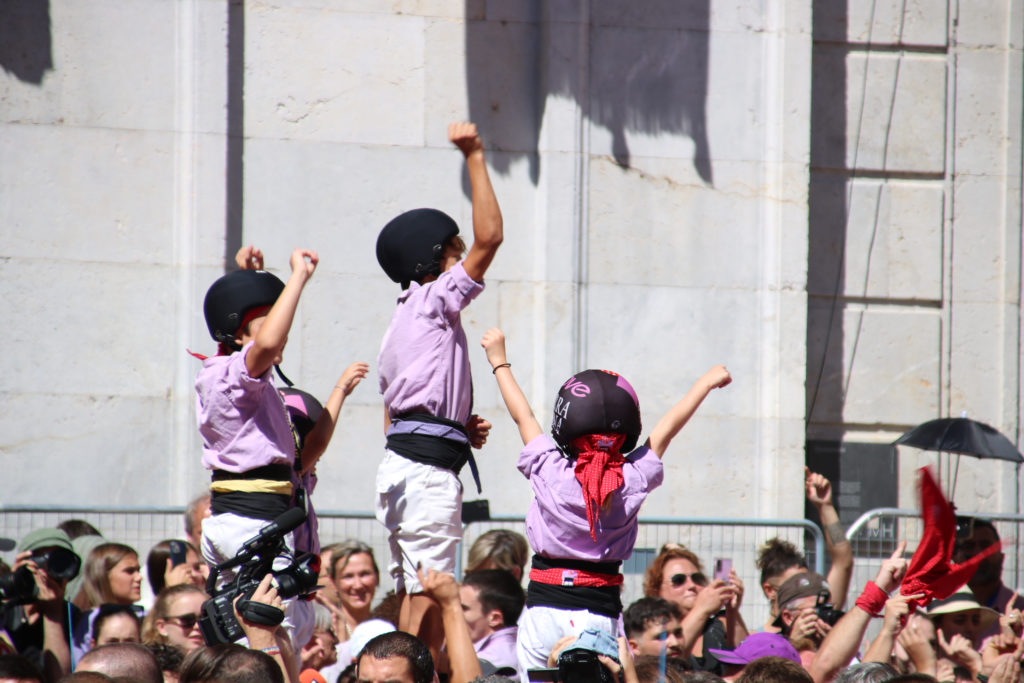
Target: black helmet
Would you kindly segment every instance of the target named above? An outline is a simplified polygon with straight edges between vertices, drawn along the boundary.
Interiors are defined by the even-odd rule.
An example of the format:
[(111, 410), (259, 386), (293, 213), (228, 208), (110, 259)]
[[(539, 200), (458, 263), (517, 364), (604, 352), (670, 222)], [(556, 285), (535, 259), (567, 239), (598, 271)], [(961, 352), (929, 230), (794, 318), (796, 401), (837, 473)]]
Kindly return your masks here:
[(413, 281), (419, 281), (427, 275), (440, 275), (445, 243), (459, 233), (458, 225), (452, 218), (440, 210), (424, 208), (405, 212), (390, 221), (380, 232), (376, 246), (377, 259), (384, 271), (393, 281), (401, 283), (403, 290)]
[(291, 387), (279, 389), (282, 396), (297, 437), (300, 450), (304, 443), (305, 439), (316, 423), (323, 411), (323, 407), (317, 399), (307, 392)]
[(213, 283), (207, 291), (204, 302), (204, 315), (211, 335), (215, 341), (222, 343), (231, 348), (237, 348), (234, 338), (240, 328), (245, 312), (257, 307), (272, 306), (284, 289), (284, 283), (276, 276), (266, 271), (240, 270), (226, 274)]
[(578, 437), (595, 433), (618, 433), (626, 435), (621, 452), (628, 453), (634, 449), (641, 433), (641, 418), (636, 393), (625, 378), (609, 371), (589, 369), (576, 374), (564, 383), (557, 395), (553, 413), (552, 434), (557, 444), (568, 453), (570, 443)]

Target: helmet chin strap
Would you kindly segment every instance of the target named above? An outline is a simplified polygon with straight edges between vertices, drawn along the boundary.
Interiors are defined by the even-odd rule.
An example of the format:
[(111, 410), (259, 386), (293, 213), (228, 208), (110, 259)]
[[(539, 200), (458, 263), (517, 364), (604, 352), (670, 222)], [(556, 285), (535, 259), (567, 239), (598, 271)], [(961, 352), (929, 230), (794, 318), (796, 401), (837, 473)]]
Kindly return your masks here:
[(289, 387), (293, 387), (294, 383), (285, 375), (281, 369), (279, 364), (275, 364), (274, 367), (275, 370), (280, 379)]

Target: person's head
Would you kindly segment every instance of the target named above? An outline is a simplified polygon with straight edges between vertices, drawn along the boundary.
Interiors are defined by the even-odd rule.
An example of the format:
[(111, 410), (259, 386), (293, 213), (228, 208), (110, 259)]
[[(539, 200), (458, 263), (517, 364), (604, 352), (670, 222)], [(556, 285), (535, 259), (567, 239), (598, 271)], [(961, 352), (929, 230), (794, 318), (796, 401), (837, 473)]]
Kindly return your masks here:
[[(953, 560), (960, 563), (978, 554), (990, 546), (1000, 541), (999, 535), (994, 525), (989, 520), (960, 516), (957, 520), (958, 537), (954, 546)], [(1000, 550), (980, 562), (968, 583), (971, 587), (1001, 584), (1004, 555)]]
[(634, 657), (634, 669), (636, 673), (638, 683), (683, 683), (684, 679), (681, 673), (668, 666), (665, 667), (664, 678), (661, 674), (661, 666), (660, 657), (653, 655), (639, 655)]
[(675, 604), (664, 599), (645, 597), (634, 602), (623, 613), (624, 630), (632, 653), (636, 655), (660, 655), (663, 646), (668, 656), (677, 657), (685, 656), (682, 647), (681, 613)]
[(167, 644), (161, 643), (153, 643), (145, 645), (154, 656), (160, 669), (163, 674), (164, 679), (164, 683), (176, 683), (178, 680), (178, 672), (184, 660), (184, 654), (177, 648)]
[(126, 545), (118, 543), (104, 543), (92, 549), (85, 563), (85, 578), (83, 589), (87, 603), (85, 607), (89, 608), (108, 603), (130, 605), (141, 599), (141, 588), (142, 578), (138, 556), (134, 549)]
[(800, 655), (786, 637), (777, 633), (758, 632), (749, 635), (733, 650), (709, 648), (709, 652), (724, 665), (728, 676), (734, 676), (744, 670), (747, 665), (756, 660), (766, 657), (780, 657), (801, 665)]
[(331, 611), (320, 603), (312, 602), (314, 620), (313, 631), (309, 641), (302, 647), (300, 655), (302, 665), (301, 669), (320, 669), (335, 663), (337, 659), (337, 653), (336, 648), (338, 640), (333, 631), (332, 616)]
[(57, 528), (65, 532), (70, 540), (83, 536), (102, 536), (99, 530), (88, 522), (80, 519), (71, 519), (63, 521), (57, 525)]
[(999, 617), (999, 613), (990, 608), (980, 605), (972, 592), (966, 586), (945, 599), (932, 601), (926, 612), (937, 630), (949, 641), (956, 635), (962, 635), (976, 647), (979, 645), (979, 636), (989, 628)]
[(107, 604), (99, 606), (96, 616), (93, 621), (91, 636), (91, 647), (122, 642), (141, 643), (141, 620), (130, 605)]
[(198, 496), (189, 502), (184, 513), (184, 528), (186, 535), (195, 549), (201, 547), (202, 522), (210, 514), (210, 502), (211, 498), (209, 493), (203, 493)]
[[(58, 683), (109, 683), (116, 680), (115, 679), (102, 673), (87, 671), (76, 671), (61, 678)], [(117, 683), (125, 683), (125, 679), (116, 679)]]
[(205, 592), (189, 584), (181, 584), (167, 587), (158, 594), (148, 617), (143, 639), (144, 643), (164, 643), (176, 647), (185, 654), (205, 644), (198, 625), (202, 605), (208, 597)]
[(518, 580), (509, 572), (499, 569), (486, 569), (467, 573), (459, 590), (463, 613), (469, 628), (471, 639), (475, 642), (504, 627), (516, 625), (525, 603), (525, 594)]
[(555, 399), (551, 432), (554, 440), (562, 450), (572, 456), (576, 455), (580, 446), (579, 440), (591, 435), (617, 434), (622, 436), (622, 442), (616, 450), (626, 454), (634, 449), (642, 431), (640, 411), (637, 397), (633, 388), (625, 378), (613, 372), (602, 370), (584, 370), (569, 378), (561, 387)]
[[(815, 614), (817, 605), (827, 603), (830, 595), (830, 589), (823, 576), (814, 572), (799, 572), (781, 584), (777, 594), (779, 614), (774, 625), (781, 627), (784, 634), (789, 635), (794, 623), (802, 617), (811, 618), (807, 615)], [(815, 649), (822, 641), (824, 636), (820, 634), (827, 630), (827, 625), (821, 622), (821, 629), (808, 639), (808, 643), (798, 643), (798, 649)]]
[(768, 656), (755, 660), (745, 666), (742, 674), (736, 679), (738, 683), (813, 683), (812, 677), (801, 665), (783, 657)]
[(249, 649), (233, 643), (223, 643), (212, 646), (197, 649), (187, 656), (181, 666), (179, 677), (180, 683), (284, 683), (284, 676), (280, 668), (272, 657), (263, 652)]
[(427, 646), (414, 636), (400, 631), (394, 631), (377, 636), (369, 641), (357, 657), (357, 682), (362, 683), (432, 683), (435, 679), (433, 659)]
[(222, 353), (238, 351), (256, 335), (270, 309), (284, 289), (284, 283), (276, 276), (266, 271), (250, 270), (240, 270), (227, 273), (214, 282), (207, 291), (204, 301), (204, 314), (211, 337), (217, 342)]
[(41, 671), (26, 657), (16, 654), (2, 654), (0, 658), (0, 683), (43, 683), (44, 679)]
[(455, 221), (445, 213), (435, 209), (423, 208), (404, 212), (390, 221), (380, 232), (376, 245), (376, 253), (379, 264), (391, 280), (400, 284), (403, 290), (408, 288), (413, 281), (422, 284), (433, 280), (456, 264), (465, 250), (465, 244), (458, 235), (459, 229)]
[(379, 571), (371, 547), (361, 541), (349, 540), (336, 545), (331, 557), (331, 577), (338, 593), (340, 606), (352, 616), (363, 615), (368, 616), (373, 598), (379, 583)]
[(645, 573), (644, 592), (645, 597), (659, 597), (675, 604), (684, 617), (692, 608), (699, 593), (709, 583), (703, 572), (699, 558), (691, 551), (682, 545), (671, 543), (663, 546), (659, 554), (648, 567)]
[(469, 549), (466, 572), (471, 572), (486, 569), (500, 569), (505, 570), (513, 574), (517, 580), (521, 580), (529, 557), (529, 546), (525, 537), (521, 534), (505, 529), (492, 529), (479, 536)]
[(113, 678), (126, 678), (141, 683), (163, 683), (162, 675), (153, 654), (144, 646), (137, 643), (115, 643), (97, 647), (87, 652), (78, 663), (76, 671), (92, 671), (104, 674)]
[(782, 583), (795, 574), (808, 569), (805, 557), (793, 544), (776, 537), (769, 540), (759, 548), (756, 565), (761, 572), (760, 581), (763, 593), (770, 600), (772, 616), (777, 616), (777, 592)]
[(55, 528), (40, 528), (30, 532), (23, 537), (18, 545), (18, 553), (31, 552), (33, 560), (39, 569), (62, 586), (66, 586), (68, 582), (80, 573), (81, 560), (75, 552), (71, 541), (63, 531)]
[(835, 679), (835, 683), (885, 683), (898, 676), (898, 671), (888, 664), (879, 662), (861, 662), (852, 665), (841, 671)]
[(205, 583), (202, 573), (200, 557), (195, 547), (187, 541), (171, 539), (159, 542), (151, 549), (146, 561), (147, 576), (153, 593), (158, 594), (164, 587), (182, 584), (190, 584), (202, 588)]
[(320, 556), (321, 563), (318, 581), (319, 589), (317, 593), (318, 599), (323, 599), (335, 606), (339, 606), (340, 602), (336, 586), (331, 578), (333, 553), (344, 544), (335, 543), (321, 547)]

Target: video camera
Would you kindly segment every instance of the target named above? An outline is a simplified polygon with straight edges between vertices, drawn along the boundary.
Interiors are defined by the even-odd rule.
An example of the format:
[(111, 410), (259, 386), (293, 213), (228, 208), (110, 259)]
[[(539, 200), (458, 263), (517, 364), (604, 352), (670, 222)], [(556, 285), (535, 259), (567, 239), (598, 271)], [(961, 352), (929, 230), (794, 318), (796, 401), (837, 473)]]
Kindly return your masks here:
[[(279, 595), (286, 599), (310, 593), (317, 588), (320, 565), (319, 555), (304, 552), (294, 557), (286, 546), (285, 535), (306, 521), (306, 511), (302, 508), (291, 508), (262, 529), (258, 535), (245, 542), (235, 557), (213, 568), (210, 573), (206, 589), (212, 597), (203, 603), (199, 623), (201, 632), (208, 645), (234, 642), (246, 635), (234, 614), (235, 599), (240, 597), (237, 606), (239, 614), (249, 621), (274, 627), (284, 620), (284, 612), (278, 608), (250, 600), (265, 575), (271, 573)], [(215, 590), (217, 581), (223, 571), (239, 567), (234, 581), (226, 585), (219, 591)], [(274, 560), (280, 557), (291, 558), (291, 565), (280, 571), (272, 571)]]
[(605, 655), (618, 662), (618, 642), (605, 632), (594, 629), (585, 629), (573, 644), (560, 653), (556, 668), (528, 669), (528, 677), (531, 682), (574, 683), (618, 683), (617, 679), (607, 667), (598, 659), (598, 655)]
[[(70, 580), (77, 576), (81, 567), (81, 560), (76, 553), (61, 547), (53, 547), (38, 550), (33, 553), (30, 559), (51, 577), (60, 580)], [(27, 566), (22, 566), (12, 572), (0, 577), (0, 601), (15, 604), (25, 604), (33, 602), (38, 595), (38, 587), (31, 571)]]

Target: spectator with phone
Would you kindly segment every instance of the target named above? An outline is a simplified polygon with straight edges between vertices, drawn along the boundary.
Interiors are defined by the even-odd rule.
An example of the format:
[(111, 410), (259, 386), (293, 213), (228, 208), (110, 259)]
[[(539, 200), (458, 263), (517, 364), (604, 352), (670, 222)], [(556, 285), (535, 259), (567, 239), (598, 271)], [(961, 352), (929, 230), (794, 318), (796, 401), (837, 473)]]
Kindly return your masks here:
[(646, 570), (644, 592), (647, 597), (660, 597), (676, 604), (683, 616), (682, 622), (683, 634), (681, 648), (688, 654), (693, 654), (697, 669), (721, 673), (723, 667), (710, 649), (733, 649), (747, 637), (747, 630), (739, 611), (743, 594), (743, 583), (730, 566), (728, 581), (720, 578), (709, 581), (696, 554), (680, 544), (671, 543), (663, 546), (659, 554)]

